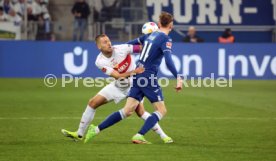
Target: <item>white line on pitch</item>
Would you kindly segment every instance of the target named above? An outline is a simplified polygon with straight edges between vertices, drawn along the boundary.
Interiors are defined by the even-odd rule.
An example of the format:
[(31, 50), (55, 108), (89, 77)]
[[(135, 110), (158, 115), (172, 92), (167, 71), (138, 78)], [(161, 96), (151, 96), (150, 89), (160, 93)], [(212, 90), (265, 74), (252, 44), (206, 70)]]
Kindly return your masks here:
[[(183, 118), (177, 117), (165, 117), (165, 119), (174, 120), (258, 120), (262, 121), (269, 120), (276, 120), (276, 118), (272, 118), (254, 117), (181, 117)], [(0, 120), (71, 120), (69, 119), (76, 120), (80, 120), (80, 117), (0, 117)], [(106, 118), (107, 117), (96, 117), (93, 119), (100, 119), (102, 120)], [(132, 120), (139, 119), (138, 117), (131, 117), (127, 119), (130, 119)]]

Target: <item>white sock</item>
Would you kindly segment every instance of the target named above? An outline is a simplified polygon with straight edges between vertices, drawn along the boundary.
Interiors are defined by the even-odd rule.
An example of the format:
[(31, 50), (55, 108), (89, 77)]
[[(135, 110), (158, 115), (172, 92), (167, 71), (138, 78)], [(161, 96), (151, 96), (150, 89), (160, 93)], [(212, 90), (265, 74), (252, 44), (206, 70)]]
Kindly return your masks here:
[(80, 122), (79, 127), (77, 132), (79, 136), (84, 136), (84, 132), (85, 133), (87, 128), (92, 120), (93, 120), (96, 110), (91, 107), (88, 104), (86, 108), (86, 109), (83, 114)]
[[(158, 123), (156, 123), (152, 129), (152, 130), (158, 134), (162, 139), (166, 137), (168, 137), (164, 132)], [(140, 117), (144, 120), (145, 120), (152, 115), (146, 111), (145, 111), (143, 115)]]
[(138, 133), (134, 135), (136, 136), (137, 137), (143, 136), (142, 135)]
[(98, 126), (95, 128), (96, 135), (97, 134), (101, 133), (100, 132), (100, 130)]
[(148, 112), (146, 110), (143, 115), (141, 117), (144, 121), (149, 117), (152, 115)]

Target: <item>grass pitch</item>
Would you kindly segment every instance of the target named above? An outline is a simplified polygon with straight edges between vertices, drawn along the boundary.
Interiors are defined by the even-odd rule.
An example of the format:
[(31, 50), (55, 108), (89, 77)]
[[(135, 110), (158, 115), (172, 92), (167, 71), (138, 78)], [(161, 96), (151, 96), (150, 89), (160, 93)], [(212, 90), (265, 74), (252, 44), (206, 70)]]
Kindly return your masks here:
[[(0, 79), (0, 161), (7, 161), (123, 161), (238, 161), (276, 161), (276, 81), (257, 81), (239, 80), (233, 81), (233, 88), (186, 88), (180, 93), (175, 93), (172, 87), (168, 87), (163, 90), (168, 111), (167, 115), (160, 123), (166, 133), (174, 139), (175, 143), (169, 145), (163, 144), (159, 137), (153, 132), (147, 133), (146, 138), (154, 144), (150, 145), (131, 145), (130, 139), (139, 129), (143, 122), (137, 116), (133, 116), (106, 130), (96, 137), (93, 142), (86, 144), (79, 142), (74, 142), (62, 136), (60, 129), (76, 130), (79, 123), (80, 118), (89, 98), (96, 94), (101, 88), (89, 88), (81, 87), (75, 88), (72, 84), (62, 89), (60, 83), (54, 88), (48, 88), (44, 86), (42, 79)], [(110, 113), (119, 109), (124, 105), (125, 101), (117, 105), (111, 103), (98, 109), (93, 123), (98, 124)], [(147, 100), (145, 105), (148, 111), (153, 111)]]

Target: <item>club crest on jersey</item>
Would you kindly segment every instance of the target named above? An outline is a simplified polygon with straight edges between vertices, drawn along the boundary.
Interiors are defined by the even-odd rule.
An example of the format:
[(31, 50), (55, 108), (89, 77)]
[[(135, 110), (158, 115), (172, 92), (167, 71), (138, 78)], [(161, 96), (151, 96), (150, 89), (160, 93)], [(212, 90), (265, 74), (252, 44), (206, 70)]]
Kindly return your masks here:
[(172, 47), (172, 43), (171, 42), (167, 42), (166, 45), (167, 48), (171, 49)]
[(102, 68), (102, 72), (104, 72), (105, 73), (107, 69), (106, 68)]

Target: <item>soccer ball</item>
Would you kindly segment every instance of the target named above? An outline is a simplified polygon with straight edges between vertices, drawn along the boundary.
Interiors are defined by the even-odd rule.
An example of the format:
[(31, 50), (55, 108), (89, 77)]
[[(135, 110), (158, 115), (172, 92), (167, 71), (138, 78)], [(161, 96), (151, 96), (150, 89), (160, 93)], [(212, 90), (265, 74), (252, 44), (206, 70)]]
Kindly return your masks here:
[(149, 34), (153, 32), (158, 30), (158, 27), (156, 23), (152, 22), (148, 22), (144, 24), (142, 28), (142, 33), (145, 34)]

